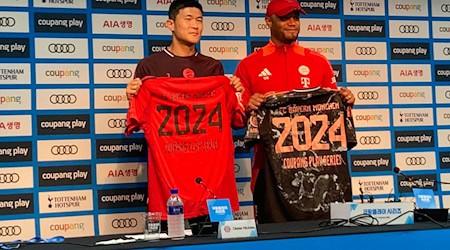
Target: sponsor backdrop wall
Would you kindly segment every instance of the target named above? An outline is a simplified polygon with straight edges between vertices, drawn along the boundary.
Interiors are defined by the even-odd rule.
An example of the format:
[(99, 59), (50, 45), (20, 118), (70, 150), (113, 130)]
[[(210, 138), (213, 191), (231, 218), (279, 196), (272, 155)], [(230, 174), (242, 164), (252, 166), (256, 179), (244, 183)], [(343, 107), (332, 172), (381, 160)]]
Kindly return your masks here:
[[(169, 44), (170, 34), (164, 26), (170, 0), (0, 0), (0, 241), (31, 238), (36, 235), (47, 237), (59, 235), (72, 237), (140, 232), (142, 227), (140, 216), (146, 205), (146, 148), (142, 134), (136, 134), (129, 138), (124, 137), (125, 118), (128, 105), (124, 91), (126, 82), (131, 79), (138, 59), (161, 50)], [(301, 3), (309, 15), (301, 19), (300, 41), (305, 46), (323, 54), (330, 59), (340, 85), (349, 87), (358, 99), (353, 113), (359, 145), (349, 153), (349, 166), (352, 175), (353, 193), (356, 199), (360, 186), (366, 194), (372, 194), (380, 201), (396, 198), (412, 200), (411, 186), (434, 188), (439, 206), (450, 206), (450, 185), (441, 185), (436, 181), (450, 181), (450, 20), (450, 2), (446, 0), (337, 0), (321, 1), (317, 0)], [(268, 41), (269, 33), (263, 17), (269, 0), (200, 0), (205, 10), (203, 39), (199, 45), (200, 52), (221, 60), (227, 74), (232, 74), (240, 59), (263, 46)], [(242, 218), (253, 217), (250, 188), (250, 152), (243, 145), (243, 131), (235, 131), (236, 171), (241, 209), (235, 216)], [(413, 182), (397, 176), (391, 171), (396, 165), (414, 178)]]

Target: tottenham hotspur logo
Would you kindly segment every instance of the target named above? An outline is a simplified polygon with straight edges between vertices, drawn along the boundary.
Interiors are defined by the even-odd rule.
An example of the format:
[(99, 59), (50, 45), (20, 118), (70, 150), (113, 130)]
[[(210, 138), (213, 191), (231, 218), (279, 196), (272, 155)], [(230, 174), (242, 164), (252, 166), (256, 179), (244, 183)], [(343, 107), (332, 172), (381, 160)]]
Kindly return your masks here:
[(49, 195), (48, 198), (49, 203), (48, 207), (51, 208), (53, 207), (52, 202), (54, 198), (51, 198)]

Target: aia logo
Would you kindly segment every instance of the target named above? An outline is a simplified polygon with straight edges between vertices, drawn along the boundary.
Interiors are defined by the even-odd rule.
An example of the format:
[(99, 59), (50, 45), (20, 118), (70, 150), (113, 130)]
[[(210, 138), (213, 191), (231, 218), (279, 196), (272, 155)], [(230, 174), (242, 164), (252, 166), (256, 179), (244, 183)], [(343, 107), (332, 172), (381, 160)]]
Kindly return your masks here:
[(111, 21), (106, 20), (103, 24), (103, 28), (132, 28), (133, 26), (133, 21)]

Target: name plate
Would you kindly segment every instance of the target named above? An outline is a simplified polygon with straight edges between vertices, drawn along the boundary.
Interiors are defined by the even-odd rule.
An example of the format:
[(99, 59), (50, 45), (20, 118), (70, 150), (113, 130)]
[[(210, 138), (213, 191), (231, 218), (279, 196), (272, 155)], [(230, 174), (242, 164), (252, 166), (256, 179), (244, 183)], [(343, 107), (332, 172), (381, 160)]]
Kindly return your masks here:
[(256, 224), (254, 219), (250, 219), (248, 220), (243, 220), (223, 221), (219, 222), (218, 239), (244, 238), (254, 237), (258, 237), (257, 232)]

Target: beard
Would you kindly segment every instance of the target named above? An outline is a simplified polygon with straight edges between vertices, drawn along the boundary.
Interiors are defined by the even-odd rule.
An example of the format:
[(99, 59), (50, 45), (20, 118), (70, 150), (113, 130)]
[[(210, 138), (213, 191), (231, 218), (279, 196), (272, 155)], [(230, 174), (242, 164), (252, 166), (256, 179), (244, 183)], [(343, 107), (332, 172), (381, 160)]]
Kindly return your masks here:
[(297, 40), (298, 38), (299, 32), (284, 32), (280, 34), (282, 35), (281, 36), (279, 40), (286, 44), (289, 44)]

